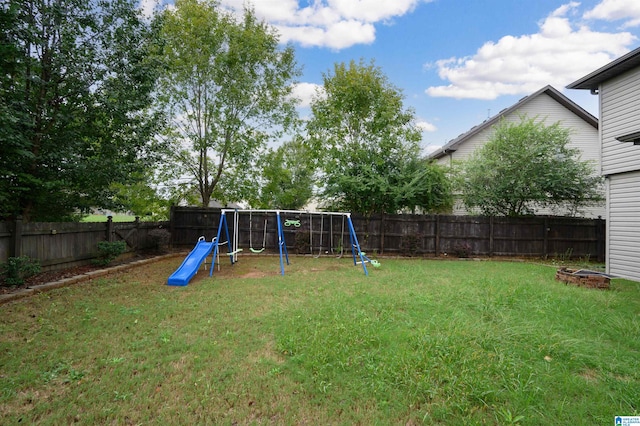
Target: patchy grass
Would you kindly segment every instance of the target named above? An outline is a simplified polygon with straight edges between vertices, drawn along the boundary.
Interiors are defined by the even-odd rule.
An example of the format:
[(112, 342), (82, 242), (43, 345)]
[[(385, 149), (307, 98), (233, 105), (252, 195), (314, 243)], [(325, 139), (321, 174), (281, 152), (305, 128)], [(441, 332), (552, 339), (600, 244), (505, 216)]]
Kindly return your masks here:
[(570, 287), (554, 280), (555, 268), (530, 263), (410, 260), (386, 260), (367, 277), (348, 260), (293, 257), (285, 277), (280, 276), (277, 257), (245, 256), (233, 267), (224, 263), (211, 280), (203, 271), (186, 287), (166, 287), (166, 280), (182, 259), (173, 259), (0, 306), (0, 423), (95, 424), (501, 424), (612, 424), (614, 415), (638, 415), (640, 408), (640, 283), (615, 279), (609, 292)]

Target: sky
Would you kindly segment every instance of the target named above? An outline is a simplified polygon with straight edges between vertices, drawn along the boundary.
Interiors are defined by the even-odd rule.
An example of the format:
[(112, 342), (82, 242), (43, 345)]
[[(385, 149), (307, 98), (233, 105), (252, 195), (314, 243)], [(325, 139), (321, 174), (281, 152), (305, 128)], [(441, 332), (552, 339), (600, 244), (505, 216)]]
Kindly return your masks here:
[[(302, 102), (299, 110), (302, 117), (309, 116), (309, 102), (326, 75), (332, 75), (334, 64), (363, 60), (367, 65), (371, 60), (404, 95), (404, 107), (413, 109), (419, 126), (423, 131), (422, 146), (425, 154), (439, 148), (454, 138), (547, 85), (552, 85), (593, 115), (598, 116), (597, 98), (587, 91), (566, 89), (565, 86), (632, 50), (640, 46), (640, 0), (590, 0), (586, 1), (546, 0), (250, 0), (257, 15), (277, 29), (282, 43), (294, 45), (297, 60), (303, 72), (294, 91)], [(141, 0), (140, 7), (145, 14), (166, 6), (172, 0)], [(223, 6), (240, 12), (248, 0), (219, 0)]]

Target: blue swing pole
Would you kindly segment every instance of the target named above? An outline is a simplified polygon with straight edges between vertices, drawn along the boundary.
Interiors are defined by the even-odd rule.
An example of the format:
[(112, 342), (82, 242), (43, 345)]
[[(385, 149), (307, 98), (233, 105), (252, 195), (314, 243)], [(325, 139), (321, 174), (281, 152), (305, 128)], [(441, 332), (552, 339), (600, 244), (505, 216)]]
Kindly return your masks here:
[(283, 246), (286, 257), (287, 265), (289, 264), (288, 253), (286, 250), (286, 247), (283, 232), (280, 214), (280, 211), (276, 211), (276, 217), (278, 237), (279, 259), (280, 259), (281, 275), (285, 275), (283, 256)]
[(368, 276), (368, 271), (366, 265), (367, 260), (361, 250), (355, 231), (351, 218), (351, 214), (347, 214), (347, 220), (350, 233), (350, 240), (354, 262), (354, 267), (357, 263), (355, 250), (357, 247), (357, 253), (363, 268), (365, 275)]
[(227, 237), (227, 242), (229, 237), (228, 228), (226, 225), (226, 216), (224, 211), (222, 211), (221, 214), (219, 225), (215, 241), (216, 242), (214, 248), (212, 261), (210, 271), (210, 277), (212, 276), (215, 264), (215, 260), (217, 256), (219, 249), (219, 245), (221, 232), (224, 224), (226, 229)]

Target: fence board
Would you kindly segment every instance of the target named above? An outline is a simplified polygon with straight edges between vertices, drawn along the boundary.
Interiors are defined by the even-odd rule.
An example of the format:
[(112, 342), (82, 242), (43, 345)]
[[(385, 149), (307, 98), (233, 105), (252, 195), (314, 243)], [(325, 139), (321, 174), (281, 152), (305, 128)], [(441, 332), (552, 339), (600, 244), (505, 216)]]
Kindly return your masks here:
[[(374, 253), (428, 256), (452, 255), (462, 244), (471, 246), (471, 254), (477, 256), (526, 256), (533, 257), (556, 256), (588, 257), (604, 260), (604, 220), (558, 217), (526, 217), (522, 218), (442, 215), (374, 215), (369, 217), (353, 214), (352, 219), (362, 250)], [(211, 239), (217, 230), (220, 210), (182, 207), (174, 207), (172, 213), (173, 245), (193, 246), (201, 234)], [(312, 231), (312, 253), (317, 254), (321, 251), (330, 251), (331, 231), (327, 229), (331, 223), (326, 217), (323, 232), (323, 250), (320, 249), (320, 223), (317, 215), (310, 222), (309, 215), (303, 214), (291, 218), (302, 221), (300, 228), (284, 228), (285, 241), (290, 251), (295, 253), (296, 233)], [(239, 219), (239, 246), (249, 247), (249, 229), (253, 230), (251, 237), (255, 249), (257, 241), (261, 247), (264, 222), (261, 214), (253, 214), (251, 223), (248, 214), (242, 213)], [(271, 215), (267, 225), (267, 247), (276, 251), (277, 227)], [(333, 218), (334, 251), (340, 245), (335, 242), (341, 239), (339, 218)], [(228, 213), (229, 229), (233, 230), (233, 215)], [(282, 221), (290, 218), (283, 216)]]
[[(454, 255), (461, 244), (469, 244), (472, 256), (585, 257), (604, 261), (605, 243), (605, 220), (561, 217), (530, 217), (520, 218), (440, 215), (374, 215), (369, 217), (353, 214), (352, 219), (362, 250), (374, 254), (429, 256)], [(170, 222), (78, 223), (38, 223), (0, 222), (0, 262), (5, 262), (10, 256), (25, 255), (38, 260), (45, 270), (62, 268), (86, 263), (97, 256), (97, 242), (107, 240), (111, 241), (126, 240), (128, 251), (134, 252), (152, 247), (155, 242), (149, 236), (150, 231), (160, 228), (170, 229), (173, 247), (192, 248), (201, 235), (210, 240), (217, 235), (221, 209), (173, 207)], [(290, 253), (310, 254), (339, 253), (343, 248), (348, 251), (348, 231), (341, 217), (313, 216), (307, 214), (287, 215), (282, 214), (283, 224), (287, 219), (300, 220), (300, 227), (284, 227), (284, 238)], [(265, 215), (257, 213), (252, 215), (240, 214), (238, 222), (240, 247), (261, 249), (263, 245)], [(272, 214), (267, 217), (266, 248), (272, 251), (277, 250), (277, 225)], [(229, 230), (233, 231), (234, 221), (233, 214), (228, 214)], [(221, 235), (221, 241), (226, 241), (226, 235)]]
[(0, 223), (0, 263), (6, 262), (9, 257), (24, 255), (37, 260), (45, 271), (71, 267), (88, 263), (98, 255), (97, 245), (101, 240), (117, 241), (127, 237), (127, 251), (132, 252), (152, 247), (155, 243), (148, 235), (149, 231), (162, 227), (168, 227), (168, 222), (127, 222), (114, 224), (106, 223), (79, 223), (71, 222), (57, 223), (53, 222), (25, 223), (17, 221)]

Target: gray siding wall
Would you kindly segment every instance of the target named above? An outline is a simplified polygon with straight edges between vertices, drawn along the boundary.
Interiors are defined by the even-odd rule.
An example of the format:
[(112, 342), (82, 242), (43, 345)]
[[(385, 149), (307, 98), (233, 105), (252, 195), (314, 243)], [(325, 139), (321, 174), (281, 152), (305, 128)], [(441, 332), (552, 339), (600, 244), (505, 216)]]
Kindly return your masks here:
[(612, 175), (608, 179), (608, 192), (607, 197), (608, 209), (607, 232), (607, 272), (614, 275), (634, 280), (640, 282), (640, 171)]
[(602, 174), (607, 175), (631, 171), (640, 170), (640, 147), (628, 142), (620, 142), (614, 138), (640, 131), (640, 67), (621, 75), (606, 82), (601, 86), (600, 91), (602, 134)]

